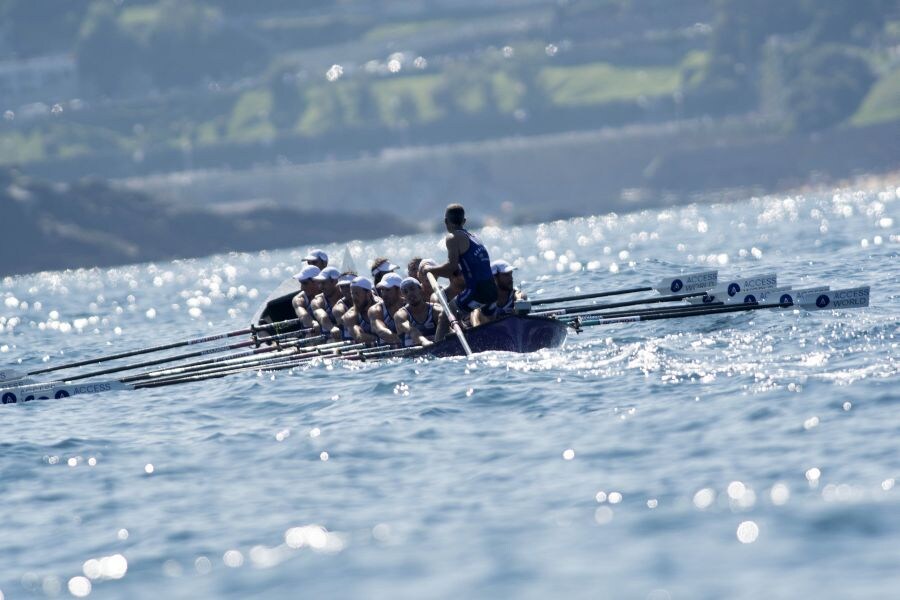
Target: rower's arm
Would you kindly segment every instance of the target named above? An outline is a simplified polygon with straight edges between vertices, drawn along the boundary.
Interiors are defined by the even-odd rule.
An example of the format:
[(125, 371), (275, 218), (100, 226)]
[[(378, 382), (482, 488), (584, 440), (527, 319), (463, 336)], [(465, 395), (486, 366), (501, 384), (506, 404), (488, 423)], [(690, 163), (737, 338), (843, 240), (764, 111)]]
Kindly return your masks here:
[(342, 318), (344, 326), (352, 335), (355, 340), (360, 343), (368, 343), (373, 342), (377, 339), (376, 336), (364, 332), (357, 321), (356, 314), (356, 309), (355, 307), (348, 310)]
[(412, 325), (407, 309), (403, 308), (397, 311), (394, 317), (398, 333), (402, 333), (409, 336), (414, 346), (426, 346), (433, 343), (422, 335), (418, 328)]
[(410, 321), (408, 313), (405, 308), (401, 308), (394, 314), (394, 320), (398, 336), (403, 335), (409, 336), (417, 346), (418, 344), (418, 333), (412, 325)]
[(303, 306), (303, 301), (304, 299), (303, 292), (298, 292), (292, 299), (292, 306), (295, 312), (299, 315), (298, 311), (302, 309), (305, 311), (305, 308)]
[(314, 318), (323, 331), (330, 331), (336, 324), (326, 310), (321, 307), (315, 307), (314, 314)]
[(465, 237), (457, 231), (447, 236), (446, 241), (446, 245), (448, 252), (448, 261), (441, 265), (427, 269), (436, 277), (442, 277), (449, 278), (459, 267), (459, 257), (461, 253), (461, 247), (462, 240), (460, 239)]
[(383, 319), (381, 305), (376, 303), (369, 310), (368, 314), (370, 323), (372, 323), (372, 327), (377, 336), (387, 343), (394, 344), (399, 344), (401, 339), (387, 326)]
[(297, 317), (304, 321), (305, 326), (310, 326), (305, 324), (308, 319), (311, 319), (311, 315), (305, 306), (304, 306), (306, 298), (304, 293), (302, 291), (296, 294), (292, 300), (292, 306)]

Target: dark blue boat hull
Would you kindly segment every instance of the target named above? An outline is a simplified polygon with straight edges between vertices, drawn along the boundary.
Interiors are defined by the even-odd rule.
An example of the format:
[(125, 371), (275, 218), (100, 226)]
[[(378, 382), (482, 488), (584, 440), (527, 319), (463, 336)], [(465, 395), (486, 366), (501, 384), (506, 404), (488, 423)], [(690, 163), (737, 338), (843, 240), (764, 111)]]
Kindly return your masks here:
[[(465, 331), (466, 339), (473, 352), (502, 351), (524, 353), (534, 352), (542, 349), (560, 347), (567, 337), (567, 326), (558, 320), (544, 317), (510, 315), (489, 323)], [(426, 354), (441, 357), (466, 355), (458, 339), (452, 332), (443, 341), (423, 349)]]

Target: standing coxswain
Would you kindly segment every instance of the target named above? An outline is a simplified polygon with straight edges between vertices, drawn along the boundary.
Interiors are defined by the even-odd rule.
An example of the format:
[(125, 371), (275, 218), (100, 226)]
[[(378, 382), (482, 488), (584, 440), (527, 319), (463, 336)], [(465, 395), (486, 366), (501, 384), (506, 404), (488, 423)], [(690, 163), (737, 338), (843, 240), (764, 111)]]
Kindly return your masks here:
[[(495, 312), (498, 292), (491, 269), (490, 259), (487, 249), (478, 237), (464, 229), (466, 220), (464, 206), (457, 204), (450, 204), (446, 209), (444, 222), (447, 230), (446, 245), (448, 253), (448, 262), (436, 267), (426, 267), (426, 271), (436, 276), (450, 277), (457, 268), (461, 269), (467, 287), (448, 304), (457, 317), (465, 316), (477, 309), (486, 317), (491, 318)], [(443, 314), (439, 322), (435, 338), (438, 342), (443, 339), (449, 327), (449, 317)], [(473, 324), (478, 326), (477, 315), (473, 315)]]
[(440, 306), (426, 301), (423, 288), (419, 280), (409, 276), (402, 281), (400, 290), (406, 302), (395, 314), (396, 331), (403, 341), (403, 346), (426, 346), (432, 344), (441, 312)]

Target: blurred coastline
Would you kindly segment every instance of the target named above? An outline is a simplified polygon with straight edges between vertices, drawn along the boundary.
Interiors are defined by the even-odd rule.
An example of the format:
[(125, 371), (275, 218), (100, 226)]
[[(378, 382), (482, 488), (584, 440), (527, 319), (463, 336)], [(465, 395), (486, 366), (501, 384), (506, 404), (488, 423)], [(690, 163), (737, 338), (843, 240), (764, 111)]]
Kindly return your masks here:
[(235, 0), (72, 0), (63, 7), (49, 0), (0, 0), (0, 222), (6, 225), (0, 274), (198, 256), (216, 252), (256, 250), (434, 230), (446, 202), (464, 202), (480, 224), (518, 224), (789, 191), (808, 185), (824, 187), (867, 175), (894, 174), (900, 169), (900, 0), (777, 1), (703, 0), (509, 0), (488, 4), (459, 0), (393, 2), (261, 0), (251, 5)]

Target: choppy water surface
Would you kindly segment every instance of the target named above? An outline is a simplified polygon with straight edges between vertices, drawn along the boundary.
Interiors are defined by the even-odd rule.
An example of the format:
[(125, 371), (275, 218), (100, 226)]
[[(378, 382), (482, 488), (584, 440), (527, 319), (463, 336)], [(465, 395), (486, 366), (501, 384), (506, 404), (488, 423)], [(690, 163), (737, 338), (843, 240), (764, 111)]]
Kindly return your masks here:
[[(777, 270), (782, 284), (872, 285), (872, 308), (844, 313), (777, 311), (620, 325), (573, 336), (563, 349), (527, 356), (488, 353), (471, 362), (452, 359), (343, 366), (319, 364), (288, 374), (247, 375), (178, 387), (88, 396), (0, 408), (2, 454), (0, 538), (0, 589), (7, 599), (75, 594), (106, 598), (287, 597), (546, 597), (707, 598), (888, 597), (900, 586), (900, 492), (893, 483), (900, 474), (898, 211), (900, 188), (766, 199), (483, 231), (493, 256), (514, 260), (532, 296), (642, 285), (683, 269), (719, 267), (724, 275)], [(3, 365), (25, 368), (243, 327), (261, 299), (295, 269), (306, 247), (285, 251), (5, 279), (0, 287), (0, 357)], [(385, 255), (404, 262), (414, 254), (439, 256), (438, 238), (415, 236), (354, 245), (357, 258)], [(325, 248), (339, 259), (342, 247)]]

